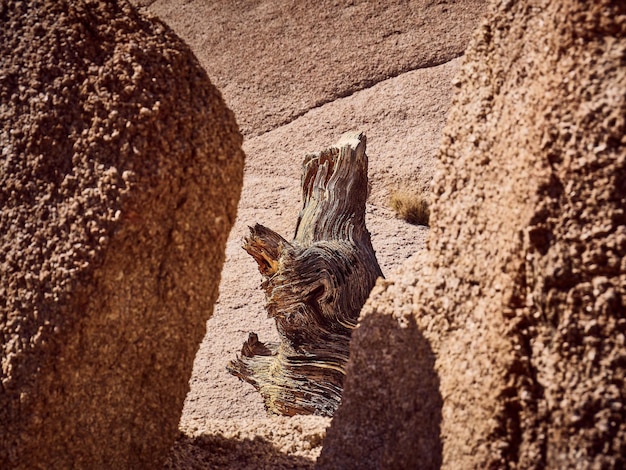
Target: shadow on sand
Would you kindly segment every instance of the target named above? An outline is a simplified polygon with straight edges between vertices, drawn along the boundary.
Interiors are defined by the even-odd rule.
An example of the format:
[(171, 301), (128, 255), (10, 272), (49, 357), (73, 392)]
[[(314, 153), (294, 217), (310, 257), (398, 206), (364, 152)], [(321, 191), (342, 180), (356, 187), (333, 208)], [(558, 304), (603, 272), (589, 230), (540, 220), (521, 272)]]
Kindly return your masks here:
[(227, 438), (221, 435), (203, 435), (192, 437), (181, 434), (170, 452), (164, 470), (195, 470), (218, 469), (246, 470), (281, 469), (309, 470), (314, 467), (314, 461), (300, 456), (290, 456), (280, 451), (270, 442), (260, 437), (252, 439), (243, 439)]

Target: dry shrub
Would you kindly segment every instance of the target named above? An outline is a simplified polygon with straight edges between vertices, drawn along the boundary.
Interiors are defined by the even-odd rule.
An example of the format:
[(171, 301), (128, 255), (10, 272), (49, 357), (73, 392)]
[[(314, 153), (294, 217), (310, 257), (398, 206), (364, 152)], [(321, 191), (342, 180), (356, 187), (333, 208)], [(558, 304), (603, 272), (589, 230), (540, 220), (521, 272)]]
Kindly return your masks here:
[(411, 190), (404, 189), (400, 189), (392, 192), (390, 199), (390, 206), (395, 212), (398, 217), (412, 224), (428, 226), (430, 212), (427, 194), (423, 192), (419, 193)]

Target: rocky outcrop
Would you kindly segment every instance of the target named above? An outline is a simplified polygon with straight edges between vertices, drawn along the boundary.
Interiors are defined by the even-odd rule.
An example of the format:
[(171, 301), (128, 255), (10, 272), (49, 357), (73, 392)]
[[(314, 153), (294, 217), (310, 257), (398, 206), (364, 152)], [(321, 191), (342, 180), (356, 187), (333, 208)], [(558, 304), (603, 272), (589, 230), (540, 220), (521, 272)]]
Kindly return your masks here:
[(0, 318), (2, 357), (0, 400), (0, 468), (157, 468), (174, 440), (196, 352), (217, 295), (226, 239), (234, 219), (242, 182), (243, 160), (240, 135), (234, 119), (188, 47), (161, 22), (143, 17), (125, 2), (40, 0), (31, 2), (3, 2), (0, 6), (0, 140), (3, 146), (0, 161)]
[[(442, 168), (435, 181), (428, 251), (408, 261), (401, 272), (376, 288), (353, 335), (342, 404), (331, 423), (318, 466), (322, 468), (397, 468), (387, 464), (406, 461), (424, 468), (623, 468), (626, 454), (626, 360), (626, 186), (626, 94), (626, 8), (622, 2), (605, 0), (597, 2), (495, 1), (467, 53), (439, 156)], [(418, 371), (407, 375), (407, 366)]]
[[(474, 25), (485, 10), (487, 0), (468, 0), (453, 2), (426, 0), (390, 0), (375, 3), (361, 0), (318, 0), (313, 8), (309, 3), (286, 0), (264, 0), (240, 2), (235, 5), (227, 0), (208, 2), (201, 0), (157, 0), (149, 3), (149, 10), (164, 20), (192, 47), (235, 113), (246, 138), (259, 135), (288, 123), (312, 109), (406, 72), (441, 64), (461, 55), (466, 47)], [(332, 136), (332, 141), (350, 128), (346, 127)], [(138, 5), (146, 5), (147, 0), (131, 0)], [(215, 49), (229, 53), (216, 54)]]

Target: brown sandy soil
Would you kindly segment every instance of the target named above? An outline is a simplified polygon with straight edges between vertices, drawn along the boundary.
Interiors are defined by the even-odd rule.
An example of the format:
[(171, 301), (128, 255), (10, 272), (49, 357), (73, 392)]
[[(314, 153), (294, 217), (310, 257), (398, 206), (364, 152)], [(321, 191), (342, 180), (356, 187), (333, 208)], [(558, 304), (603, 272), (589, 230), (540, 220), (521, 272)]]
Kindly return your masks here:
[(382, 271), (387, 275), (423, 246), (428, 229), (398, 220), (388, 205), (389, 193), (400, 187), (428, 188), (435, 170), (433, 155), (438, 147), (462, 53), (484, 7), (484, 1), (450, 2), (421, 1), (385, 2), (384, 6), (356, 1), (321, 2), (313, 9), (304, 8), (305, 2), (271, 1), (212, 2), (144, 1), (144, 9), (159, 16), (188, 42), (236, 115), (244, 136), (244, 149), (247, 156), (244, 184), (237, 220), (228, 241), (219, 299), (197, 356), (181, 423), (181, 436), (168, 465), (175, 468), (310, 468), (319, 454), (328, 419), (313, 417), (267, 418), (259, 393), (226, 372), (225, 365), (238, 353), (250, 330), (257, 332), (262, 341), (278, 339), (272, 319), (267, 319), (256, 263), (240, 247), (249, 225), (259, 222), (291, 239), (300, 207), (300, 167), (305, 155), (333, 144), (345, 131), (358, 130), (366, 132), (371, 192), (367, 209), (367, 223)]
[(181, 427), (181, 435), (173, 449), (166, 467), (170, 469), (236, 469), (240, 470), (311, 469), (320, 453), (326, 429), (330, 420), (326, 418), (313, 416), (296, 416), (291, 418), (285, 417), (257, 417), (249, 419), (241, 418), (221, 420), (209, 419), (210, 420), (192, 419)]
[[(192, 379), (181, 421), (181, 428), (187, 436), (202, 435), (205, 440), (202, 448), (207, 449), (212, 433), (222, 433), (237, 441), (236, 454), (251, 452), (243, 438), (224, 431), (243, 418), (250, 429), (256, 423), (261, 429), (273, 422), (278, 429), (290, 429), (289, 418), (267, 418), (260, 395), (251, 387), (227, 373), (224, 366), (237, 355), (250, 330), (258, 333), (261, 340), (278, 340), (273, 320), (267, 318), (256, 264), (241, 247), (242, 238), (247, 234), (247, 227), (258, 221), (288, 237), (292, 235), (300, 206), (299, 182), (301, 162), (305, 154), (333, 143), (344, 130), (361, 129), (368, 135), (368, 151), (372, 188), (367, 211), (367, 222), (380, 265), (386, 275), (423, 246), (429, 228), (409, 224), (395, 217), (387, 202), (391, 189), (410, 183), (428, 184), (434, 168), (432, 157), (438, 145), (450, 97), (451, 83), (460, 59), (455, 59), (443, 65), (407, 73), (313, 110), (289, 124), (244, 142), (244, 149), (248, 157), (238, 218), (228, 242), (219, 299), (212, 317), (207, 324), (207, 334), (196, 357)], [(280, 433), (268, 436), (260, 433), (270, 443), (292, 455)], [(310, 449), (302, 448), (302, 454), (314, 459), (320, 453), (320, 439)], [(262, 452), (273, 463), (267, 468), (277, 468), (277, 452)], [(330, 423), (328, 419), (318, 418), (316, 422), (322, 429)], [(178, 446), (176, 452), (189, 448)], [(291, 462), (283, 468), (293, 468)], [(296, 140), (290, 136), (303, 136)]]
[[(300, 206), (300, 165), (305, 154), (334, 142), (344, 130), (361, 129), (368, 135), (368, 151), (372, 188), (367, 213), (367, 222), (383, 273), (388, 273), (422, 246), (428, 228), (409, 224), (396, 218), (387, 203), (390, 189), (417, 180), (426, 185), (433, 171), (432, 155), (437, 146), (449, 97), (449, 88), (444, 92), (444, 84), (450, 82), (458, 63), (456, 59), (448, 64), (409, 73), (314, 110), (290, 124), (245, 142), (244, 148), (248, 158), (238, 219), (229, 239), (219, 299), (213, 316), (208, 323), (208, 332), (196, 359), (191, 391), (188, 396), (184, 414), (227, 418), (260, 416), (264, 414), (260, 396), (250, 386), (239, 381), (224, 371), (225, 362), (237, 354), (249, 331), (256, 331), (262, 340), (277, 339), (273, 321), (268, 319), (265, 311), (263, 294), (259, 288), (261, 277), (253, 260), (241, 247), (241, 240), (247, 233), (247, 226), (260, 222), (288, 237), (292, 235)], [(404, 99), (419, 83), (438, 83), (439, 94), (433, 95), (416, 92), (409, 103)], [(410, 129), (420, 127), (419, 133)], [(408, 132), (398, 132), (408, 128)]]

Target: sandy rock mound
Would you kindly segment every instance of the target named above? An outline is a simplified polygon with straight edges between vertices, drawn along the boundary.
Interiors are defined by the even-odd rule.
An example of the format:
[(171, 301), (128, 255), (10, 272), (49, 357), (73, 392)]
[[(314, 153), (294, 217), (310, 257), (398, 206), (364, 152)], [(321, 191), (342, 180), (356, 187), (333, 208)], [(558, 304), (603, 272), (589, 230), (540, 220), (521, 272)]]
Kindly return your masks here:
[(150, 4), (149, 9), (165, 21), (191, 46), (235, 113), (245, 136), (259, 135), (292, 121), (312, 109), (408, 71), (444, 63), (462, 54), (470, 37), (473, 26), (484, 11), (485, 0), (467, 0), (455, 2), (424, 0), (387, 0), (383, 3), (358, 0), (319, 0), (314, 3), (287, 0), (233, 1), (177, 0), (132, 0), (139, 5)]
[(0, 468), (156, 468), (174, 440), (194, 357), (217, 294), (226, 238), (234, 219), (242, 181), (243, 161), (240, 136), (233, 117), (189, 49), (162, 23), (141, 17), (125, 2), (43, 0), (32, 2), (3, 2), (0, 8), (0, 140), (3, 146), (0, 161), (0, 312), (2, 363), (0, 398)]
[[(436, 183), (427, 254), (409, 261), (400, 275), (377, 287), (362, 315), (361, 326), (354, 335), (343, 402), (330, 427), (319, 464), (320, 468), (390, 468), (387, 464), (410, 458), (425, 468), (545, 468), (622, 468), (626, 463), (626, 390), (626, 304), (626, 143), (624, 139), (626, 108), (626, 8), (622, 2), (538, 1), (496, 2), (469, 50), (457, 84), (460, 88), (451, 112), (440, 155), (442, 169)], [(381, 403), (380, 387), (388, 387), (391, 406), (398, 410), (379, 419), (377, 411), (390, 404)], [(407, 366), (418, 368), (418, 376), (404, 374)], [(399, 439), (391, 442), (392, 429), (399, 429)], [(408, 391), (403, 400), (397, 390)]]

